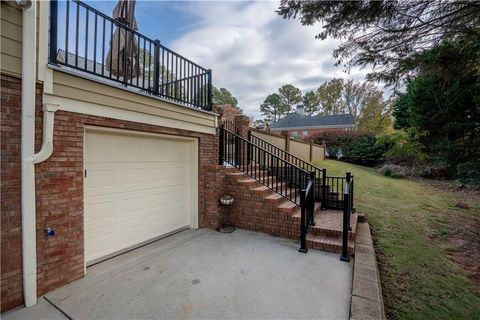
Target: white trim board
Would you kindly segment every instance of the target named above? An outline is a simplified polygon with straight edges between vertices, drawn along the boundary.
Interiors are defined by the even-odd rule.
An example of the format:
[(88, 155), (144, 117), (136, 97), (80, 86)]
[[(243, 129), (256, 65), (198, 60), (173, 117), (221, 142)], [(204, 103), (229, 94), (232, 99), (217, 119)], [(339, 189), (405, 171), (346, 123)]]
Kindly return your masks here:
[(66, 98), (56, 96), (52, 95), (44, 94), (44, 103), (47, 103), (57, 105), (59, 110), (104, 117), (126, 121), (135, 122), (165, 127), (192, 131), (209, 134), (216, 134), (216, 127), (210, 126), (167, 118), (159, 116), (128, 110), (97, 104)]

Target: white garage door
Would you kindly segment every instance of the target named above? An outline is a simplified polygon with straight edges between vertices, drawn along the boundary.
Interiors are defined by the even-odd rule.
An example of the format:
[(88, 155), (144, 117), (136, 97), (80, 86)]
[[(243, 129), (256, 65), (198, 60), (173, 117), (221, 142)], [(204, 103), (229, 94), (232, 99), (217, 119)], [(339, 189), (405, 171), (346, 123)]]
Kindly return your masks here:
[(196, 162), (195, 142), (190, 140), (171, 138), (165, 136), (134, 134), (123, 131), (104, 131), (92, 129), (86, 131), (85, 148), (85, 168), (86, 172), (84, 196), (85, 204), (84, 229), (85, 239), (85, 259), (88, 265), (185, 227), (193, 226), (192, 217), (196, 211), (195, 180)]

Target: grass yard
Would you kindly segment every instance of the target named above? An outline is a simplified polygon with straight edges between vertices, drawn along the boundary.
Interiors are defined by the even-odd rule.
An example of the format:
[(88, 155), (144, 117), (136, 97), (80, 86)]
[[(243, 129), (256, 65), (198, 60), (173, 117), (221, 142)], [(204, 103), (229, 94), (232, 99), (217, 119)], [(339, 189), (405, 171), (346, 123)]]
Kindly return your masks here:
[[(436, 187), (427, 182), (389, 178), (378, 174), (374, 169), (331, 160), (317, 164), (327, 168), (327, 174), (343, 175), (348, 169), (355, 177), (355, 206), (358, 212), (365, 213), (371, 226), (380, 267), (383, 294), (388, 319), (480, 319), (480, 284), (475, 282), (473, 275), (478, 276), (480, 237), (480, 202), (472, 197), (466, 197), (459, 193)], [(459, 209), (454, 206), (459, 201), (469, 204), (469, 209)]]

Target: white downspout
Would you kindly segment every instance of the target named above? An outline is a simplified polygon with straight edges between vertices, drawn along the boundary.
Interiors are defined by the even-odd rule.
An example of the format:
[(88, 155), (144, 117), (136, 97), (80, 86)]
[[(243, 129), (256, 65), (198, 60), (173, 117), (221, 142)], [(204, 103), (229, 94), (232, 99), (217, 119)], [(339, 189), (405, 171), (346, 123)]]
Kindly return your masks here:
[(36, 164), (40, 163), (46, 160), (50, 157), (53, 152), (53, 140), (54, 118), (54, 114), (58, 109), (58, 105), (51, 104), (45, 103), (47, 104), (43, 104), (43, 139), (41, 148), (38, 153), (34, 154), (33, 159), (33, 163)]
[(22, 221), (22, 256), (23, 278), (23, 290), (25, 306), (29, 307), (37, 303), (37, 283), (36, 230), (35, 191), (35, 179), (34, 164), (46, 160), (53, 151), (53, 128), (54, 112), (58, 109), (54, 105), (44, 105), (44, 120), (43, 141), (41, 149), (38, 154), (34, 154), (35, 132), (36, 58), (36, 1), (32, 1), (23, 7), (22, 30), (22, 71), (21, 116), (21, 199)]

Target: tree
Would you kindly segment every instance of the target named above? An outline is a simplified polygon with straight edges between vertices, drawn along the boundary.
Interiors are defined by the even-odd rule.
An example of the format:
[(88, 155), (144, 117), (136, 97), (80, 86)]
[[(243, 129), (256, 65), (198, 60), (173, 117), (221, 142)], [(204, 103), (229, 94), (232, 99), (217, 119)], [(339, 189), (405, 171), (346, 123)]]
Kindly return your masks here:
[(304, 114), (307, 116), (312, 116), (317, 114), (319, 110), (319, 99), (317, 95), (314, 91), (309, 91), (304, 94), (302, 101), (304, 108)]
[(419, 74), (409, 81), (405, 92), (401, 94), (395, 105), (395, 123), (397, 128), (414, 128), (421, 132), (425, 131), (429, 134), (421, 139), (433, 161), (449, 168), (452, 175), (461, 167), (470, 166), (478, 169), (476, 173), (480, 174), (480, 131), (480, 70), (478, 62), (480, 58), (480, 43), (476, 37), (466, 37), (459, 39), (445, 41), (433, 49), (426, 51), (418, 57), (419, 65)]
[(342, 41), (333, 52), (333, 56), (337, 59), (337, 64), (345, 63), (346, 67), (371, 65), (376, 69), (368, 75), (368, 79), (383, 80), (389, 85), (398, 84), (403, 77), (412, 75), (412, 71), (417, 71), (417, 62), (419, 58), (417, 54), (434, 47), (443, 40), (460, 38), (464, 36), (480, 37), (480, 3), (476, 1), (450, 1), (446, 0), (428, 1), (376, 1), (372, 0), (350, 1), (320, 1), (282, 0), (278, 9), (277, 13), (285, 18), (299, 18), (303, 25), (315, 25), (318, 21), (322, 26), (322, 30), (316, 37), (323, 40), (328, 37)]
[(284, 102), (282, 98), (279, 94), (275, 93), (269, 95), (260, 106), (261, 115), (265, 116), (265, 120), (271, 122), (275, 122), (287, 113), (288, 107)]
[(288, 114), (298, 103), (302, 101), (302, 94), (300, 89), (290, 84), (285, 84), (287, 85), (284, 85), (278, 89), (279, 95), (281, 97), (282, 101), (286, 108), (286, 113)]
[(324, 83), (317, 89), (317, 93), (320, 104), (320, 113), (324, 115), (338, 114), (345, 113), (346, 111), (344, 104), (342, 100), (342, 95), (344, 83), (343, 79), (333, 79), (329, 81)]
[(363, 131), (374, 133), (376, 134), (383, 133), (390, 131), (392, 127), (392, 111), (393, 103), (389, 101), (383, 101), (383, 94), (377, 94), (366, 101), (366, 103), (363, 107), (361, 113), (356, 121), (356, 126), (358, 130)]
[(349, 113), (353, 115), (357, 122), (363, 112), (364, 107), (374, 102), (379, 103), (383, 102), (383, 92), (378, 89), (375, 85), (370, 82), (365, 81), (365, 82), (356, 81), (352, 80), (348, 80), (344, 85), (342, 95), (342, 99), (344, 102), (345, 108)]
[(212, 92), (213, 97), (216, 104), (222, 105), (227, 104), (234, 106), (234, 107), (238, 107), (238, 100), (225, 88), (221, 88), (219, 89), (214, 86)]

